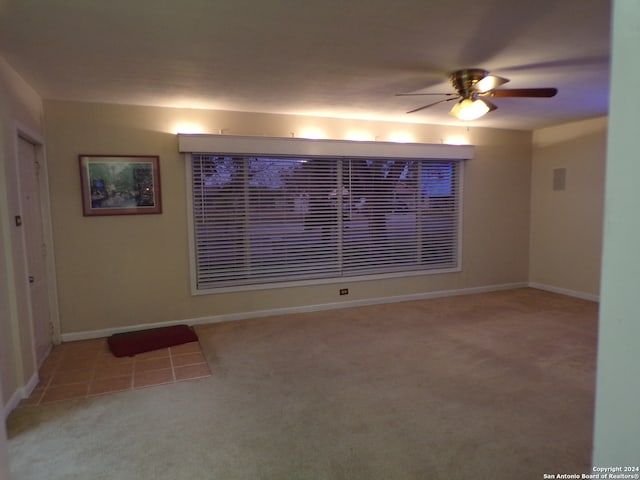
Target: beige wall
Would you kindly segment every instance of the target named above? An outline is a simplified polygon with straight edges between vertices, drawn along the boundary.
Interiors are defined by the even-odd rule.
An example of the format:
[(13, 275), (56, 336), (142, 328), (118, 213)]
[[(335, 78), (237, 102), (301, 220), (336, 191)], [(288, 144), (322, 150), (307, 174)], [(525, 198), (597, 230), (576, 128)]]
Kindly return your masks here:
[[(371, 139), (387, 140), (397, 133), (409, 134), (414, 142), (441, 143), (456, 135), (477, 146), (475, 159), (465, 165), (465, 201), (464, 210), (463, 271), (459, 273), (351, 283), (348, 301), (353, 301), (528, 281), (528, 272), (531, 133), (524, 132), (358, 121), (275, 115), (46, 101), (45, 105), (57, 274), (62, 334), (117, 328), (136, 325), (335, 303), (340, 301), (337, 285), (310, 286), (237, 293), (194, 296), (190, 295), (184, 159), (178, 154), (176, 133), (178, 124), (198, 125), (201, 132), (282, 137), (301, 136), (305, 128), (323, 129), (326, 138), (345, 139), (355, 131), (367, 133)], [(103, 217), (82, 217), (77, 155), (82, 154), (151, 154), (160, 156), (164, 213), (160, 215)]]
[[(604, 190), (604, 176), (606, 152), (607, 118), (600, 118), (536, 130), (533, 135), (533, 156), (531, 182), (531, 237), (530, 282), (563, 291), (597, 297), (599, 293), (600, 269), (602, 241)], [(553, 169), (566, 169), (566, 188), (562, 191), (553, 191)]]
[(28, 314), (28, 300), (26, 267), (21, 230), (15, 227), (13, 219), (19, 212), (16, 164), (16, 139), (18, 128), (40, 135), (42, 134), (42, 104), (40, 98), (16, 73), (0, 56), (0, 141), (0, 375), (3, 407), (15, 395), (18, 389), (24, 386), (35, 373), (36, 369), (31, 342), (31, 329)]

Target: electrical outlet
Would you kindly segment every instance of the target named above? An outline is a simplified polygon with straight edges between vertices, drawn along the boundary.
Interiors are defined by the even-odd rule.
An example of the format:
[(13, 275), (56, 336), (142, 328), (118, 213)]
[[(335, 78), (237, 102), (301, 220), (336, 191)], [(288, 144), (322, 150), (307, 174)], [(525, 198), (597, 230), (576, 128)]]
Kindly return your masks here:
[(342, 289), (340, 289), (339, 292), (340, 295), (347, 295), (349, 294), (349, 290), (346, 288)]

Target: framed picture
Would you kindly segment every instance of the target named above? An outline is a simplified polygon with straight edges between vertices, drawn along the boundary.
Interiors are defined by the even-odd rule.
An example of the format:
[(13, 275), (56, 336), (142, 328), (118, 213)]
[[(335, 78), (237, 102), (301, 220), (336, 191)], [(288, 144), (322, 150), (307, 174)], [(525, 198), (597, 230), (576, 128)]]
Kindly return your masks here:
[(159, 156), (125, 155), (79, 155), (79, 160), (81, 183), (83, 212), (84, 216), (96, 216), (142, 214), (157, 214), (162, 212), (159, 161)]

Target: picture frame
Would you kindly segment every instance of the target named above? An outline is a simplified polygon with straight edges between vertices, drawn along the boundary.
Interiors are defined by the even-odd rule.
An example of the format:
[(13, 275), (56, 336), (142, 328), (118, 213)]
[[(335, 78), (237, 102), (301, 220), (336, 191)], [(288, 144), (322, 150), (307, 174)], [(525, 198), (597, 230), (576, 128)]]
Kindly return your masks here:
[(162, 211), (159, 156), (149, 155), (100, 155), (80, 154), (79, 159), (83, 214), (85, 216), (133, 215), (142, 214), (158, 214)]

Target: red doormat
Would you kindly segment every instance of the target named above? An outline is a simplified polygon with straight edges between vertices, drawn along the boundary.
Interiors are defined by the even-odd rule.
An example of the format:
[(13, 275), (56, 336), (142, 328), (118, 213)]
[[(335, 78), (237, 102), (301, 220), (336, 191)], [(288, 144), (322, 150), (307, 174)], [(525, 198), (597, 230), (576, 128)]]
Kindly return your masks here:
[(191, 342), (199, 340), (196, 334), (188, 325), (178, 325), (174, 326), (138, 331), (115, 334), (108, 338), (107, 342), (112, 353), (117, 357), (131, 356), (145, 352)]

